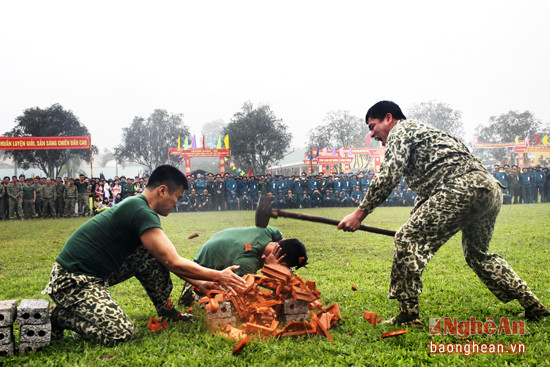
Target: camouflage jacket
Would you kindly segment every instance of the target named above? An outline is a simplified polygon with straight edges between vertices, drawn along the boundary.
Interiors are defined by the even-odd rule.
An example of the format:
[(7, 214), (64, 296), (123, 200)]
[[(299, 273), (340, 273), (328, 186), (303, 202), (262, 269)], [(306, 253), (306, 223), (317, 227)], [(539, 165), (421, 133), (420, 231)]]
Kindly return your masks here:
[(45, 199), (56, 199), (56, 189), (55, 185), (44, 185), (42, 188), (42, 198)]
[(22, 196), (22, 191), (23, 193), (22, 185), (19, 183), (13, 184), (15, 183), (11, 182), (10, 183), (7, 187), (7, 192), (10, 198), (12, 198), (15, 196), (19, 197), (19, 200)]
[(36, 199), (41, 199), (42, 197), (42, 193), (44, 185), (38, 184), (39, 185), (34, 185), (36, 194)]
[(73, 199), (77, 197), (78, 190), (76, 186), (74, 186), (66, 185), (64, 191), (64, 198), (69, 198)]
[[(418, 195), (417, 202), (425, 200), (438, 190), (447, 185), (452, 184), (453, 180), (468, 172), (479, 171), (485, 174), (488, 173), (480, 161), (472, 155), (461, 141), (440, 130), (415, 120), (399, 120), (388, 135), (385, 155), (379, 173), (372, 181), (368, 191), (359, 208), (369, 214), (388, 197), (403, 175), (409, 187)], [(476, 187), (486, 187), (483, 182), (484, 175)]]
[(64, 193), (64, 188), (65, 188), (63, 184), (57, 184), (56, 182), (55, 186), (56, 190), (56, 197), (58, 198), (62, 198)]

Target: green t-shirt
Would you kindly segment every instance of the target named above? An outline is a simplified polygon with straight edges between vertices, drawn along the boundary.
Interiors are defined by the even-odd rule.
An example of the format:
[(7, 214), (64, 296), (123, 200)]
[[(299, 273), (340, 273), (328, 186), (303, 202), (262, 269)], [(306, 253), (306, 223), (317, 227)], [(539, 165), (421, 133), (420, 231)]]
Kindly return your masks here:
[(85, 181), (81, 183), (80, 180), (75, 180), (75, 184), (74, 184), (77, 188), (79, 194), (86, 193), (87, 191), (87, 186), (90, 185), (86, 182)]
[(32, 194), (36, 191), (34, 186), (28, 186), (24, 185), (22, 189), (23, 189), (23, 199), (26, 200), (33, 200), (34, 198), (34, 194)]
[[(283, 237), (280, 231), (274, 227), (268, 226), (267, 228), (253, 227), (243, 227), (226, 229), (213, 235), (198, 251), (194, 257), (194, 261), (204, 266), (212, 269), (221, 270), (233, 265), (238, 265), (241, 267), (234, 272), (241, 276), (250, 273), (254, 273), (262, 267), (261, 255), (263, 255), (265, 248), (269, 242), (276, 242), (282, 239)], [(248, 252), (246, 243), (250, 243), (250, 249)]]
[(147, 230), (153, 228), (162, 228), (159, 217), (149, 206), (146, 199), (142, 194), (138, 196), (126, 199), (112, 208), (92, 218), (73, 233), (66, 243), (56, 260), (64, 268), (74, 273), (106, 278), (114, 271), (119, 269), (125, 259), (141, 245), (140, 236)]

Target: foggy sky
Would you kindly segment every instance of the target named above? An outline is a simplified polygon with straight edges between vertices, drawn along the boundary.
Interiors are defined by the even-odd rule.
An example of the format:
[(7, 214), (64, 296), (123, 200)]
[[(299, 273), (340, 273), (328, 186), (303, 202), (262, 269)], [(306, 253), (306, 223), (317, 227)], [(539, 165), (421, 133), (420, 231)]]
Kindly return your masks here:
[(475, 127), (488, 121), (489, 117), (513, 110), (529, 110), (544, 122), (550, 121), (549, 84), (550, 49), (548, 40), (550, 35), (550, 1), (403, 1), (381, 2), (357, 1), (257, 1), (148, 1), (97, 1), (93, 2), (55, 1), (3, 2), (0, 15), (0, 134), (12, 129), (15, 118), (31, 107), (45, 108), (57, 103), (74, 112), (92, 133), (92, 143), (103, 149), (117, 146), (122, 136), (122, 128), (129, 126), (135, 116), (147, 116), (159, 107), (173, 113), (183, 113), (185, 123), (198, 135), (204, 123), (217, 119), (228, 122), (247, 99), (256, 104), (269, 104), (276, 115), (288, 125), (294, 136), (292, 145), (303, 146), (309, 130), (320, 124), (328, 111), (341, 109), (363, 118), (369, 106), (382, 99), (394, 100), (406, 111), (412, 104), (432, 100), (444, 102), (463, 112), (463, 119), (470, 138)]

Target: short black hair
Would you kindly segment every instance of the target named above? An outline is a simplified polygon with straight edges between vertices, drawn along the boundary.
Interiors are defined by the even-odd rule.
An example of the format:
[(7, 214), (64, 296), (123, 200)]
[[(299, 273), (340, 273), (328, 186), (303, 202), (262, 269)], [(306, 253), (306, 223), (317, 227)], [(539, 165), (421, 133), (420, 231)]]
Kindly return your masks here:
[(297, 269), (306, 265), (308, 260), (307, 253), (305, 246), (300, 240), (294, 238), (282, 240), (278, 242), (283, 254), (285, 255), (283, 259), (289, 267), (295, 267)]
[(383, 120), (389, 112), (395, 119), (400, 120), (405, 120), (406, 118), (400, 108), (395, 102), (384, 100), (377, 103), (370, 108), (367, 113), (365, 118), (365, 122), (368, 123), (369, 118)]
[(169, 165), (161, 165), (156, 168), (152, 173), (147, 184), (147, 188), (154, 189), (162, 185), (167, 185), (169, 192), (173, 192), (179, 188), (183, 186), (184, 191), (188, 189), (188, 185), (187, 180), (184, 174), (177, 168), (173, 166)]

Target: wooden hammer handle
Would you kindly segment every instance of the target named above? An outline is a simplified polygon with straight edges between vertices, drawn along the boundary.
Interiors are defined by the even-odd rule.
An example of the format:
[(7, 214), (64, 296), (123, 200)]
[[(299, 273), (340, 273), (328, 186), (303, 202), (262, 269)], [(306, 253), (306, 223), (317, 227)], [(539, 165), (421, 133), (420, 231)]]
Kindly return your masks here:
[[(290, 218), (314, 222), (329, 224), (337, 226), (341, 221), (337, 220), (324, 217), (309, 215), (301, 213), (289, 212), (280, 209), (272, 210), (271, 216), (275, 218), (280, 217)], [(380, 234), (390, 236), (395, 236), (395, 231), (379, 228), (362, 225), (358, 228), (360, 230)]]

